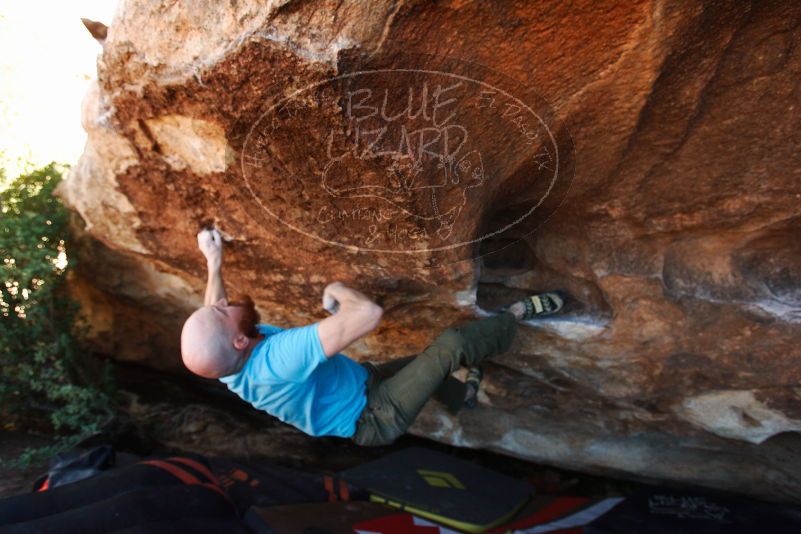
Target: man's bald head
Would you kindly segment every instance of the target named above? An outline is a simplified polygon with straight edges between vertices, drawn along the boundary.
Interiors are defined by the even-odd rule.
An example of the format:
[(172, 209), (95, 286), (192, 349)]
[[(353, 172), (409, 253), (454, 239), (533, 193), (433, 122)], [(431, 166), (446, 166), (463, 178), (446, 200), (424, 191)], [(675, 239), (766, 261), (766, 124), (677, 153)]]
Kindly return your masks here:
[(239, 334), (238, 330), (225, 323), (224, 319), (217, 315), (212, 307), (207, 306), (198, 309), (188, 318), (184, 325), (181, 336), (181, 351), (184, 364), (193, 373), (206, 378), (217, 378), (231, 374), (237, 371), (242, 360), (242, 351), (235, 348), (235, 340)]

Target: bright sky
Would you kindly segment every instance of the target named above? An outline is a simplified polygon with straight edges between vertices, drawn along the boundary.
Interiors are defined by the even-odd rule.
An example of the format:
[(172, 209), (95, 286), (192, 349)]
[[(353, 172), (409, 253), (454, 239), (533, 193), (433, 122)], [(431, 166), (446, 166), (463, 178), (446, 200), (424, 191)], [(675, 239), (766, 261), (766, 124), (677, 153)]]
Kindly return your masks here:
[(110, 24), (118, 0), (0, 0), (0, 109), (0, 163), (9, 179), (22, 172), (20, 158), (39, 165), (53, 161), (74, 164), (82, 152), (86, 136), (80, 124), (80, 103), (90, 80), (96, 77), (96, 60), (102, 49), (81, 22), (82, 17)]

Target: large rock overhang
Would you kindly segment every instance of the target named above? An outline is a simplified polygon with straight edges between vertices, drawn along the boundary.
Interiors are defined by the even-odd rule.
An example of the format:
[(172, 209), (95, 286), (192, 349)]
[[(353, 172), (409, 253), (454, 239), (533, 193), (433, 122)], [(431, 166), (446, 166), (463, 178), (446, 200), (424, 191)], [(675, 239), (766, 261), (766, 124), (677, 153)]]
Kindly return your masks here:
[[(801, 262), (799, 74), (801, 7), (784, 3), (694, 2), (678, 5), (646, 0), (614, 3), (602, 10), (592, 1), (544, 6), (510, 3), (489, 12), (478, 3), (242, 2), (189, 7), (159, 2), (121, 2), (98, 61), (98, 82), (83, 103), (83, 123), (89, 134), (86, 151), (60, 192), (84, 222), (76, 283), (99, 348), (122, 359), (179, 371), (178, 337), (183, 320), (202, 300), (205, 272), (194, 238), (200, 225), (212, 221), (227, 235), (225, 275), (230, 291), (252, 294), (266, 322), (288, 327), (319, 320), (321, 288), (334, 279), (353, 285), (383, 304), (382, 326), (345, 352), (354, 359), (384, 360), (421, 351), (443, 327), (479, 316), (531, 291), (560, 287), (572, 296), (568, 314), (536, 325), (521, 325), (512, 350), (487, 364), (483, 403), (455, 419), (431, 402), (410, 431), (459, 445), (486, 448), (574, 469), (695, 483), (798, 500), (800, 465), (787, 457), (801, 427)], [(332, 131), (347, 139), (348, 125), (365, 116), (388, 88), (400, 110), (411, 86), (419, 98), (425, 80), (432, 91), (457, 78), (466, 84), (440, 96), (478, 97), (478, 105), (457, 116), (483, 159), (455, 158), (450, 169), (438, 168), (432, 155), (420, 171), (413, 157), (360, 158), (356, 152), (326, 152)], [(385, 138), (402, 147), (402, 132), (420, 131), (426, 119), (443, 133), (448, 122), (424, 115), (391, 122)], [(524, 103), (541, 122), (541, 133), (527, 145), (519, 116), (507, 104)], [(346, 105), (355, 79), (368, 80), (372, 99)], [(490, 101), (481, 88), (495, 88), (497, 115), (483, 114)], [(428, 189), (403, 188), (424, 175)], [(546, 189), (556, 169), (561, 173), (554, 189)], [(544, 150), (559, 161), (537, 159)]]

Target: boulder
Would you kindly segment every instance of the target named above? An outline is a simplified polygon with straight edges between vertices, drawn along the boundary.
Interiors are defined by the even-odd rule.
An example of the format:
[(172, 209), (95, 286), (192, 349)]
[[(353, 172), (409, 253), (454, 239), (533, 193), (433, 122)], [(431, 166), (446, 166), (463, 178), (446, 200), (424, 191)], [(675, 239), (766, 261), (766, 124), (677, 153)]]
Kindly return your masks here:
[(291, 328), (324, 318), (320, 294), (327, 283), (338, 279), (374, 297), (386, 310), (380, 328), (344, 351), (354, 359), (386, 360), (418, 352), (449, 325), (481, 317), (528, 293), (557, 287), (570, 294), (566, 314), (520, 327), (511, 350), (486, 364), (482, 403), (454, 418), (432, 401), (410, 432), (461, 446), (481, 448), (585, 472), (696, 484), (801, 502), (801, 263), (801, 91), (801, 4), (777, 1), (719, 1), (505, 2), (285, 1), (179, 2), (121, 0), (98, 57), (98, 77), (83, 105), (83, 124), (89, 135), (85, 152), (59, 193), (79, 216), (75, 293), (84, 303), (93, 341), (104, 353), (180, 372), (178, 341), (182, 321), (201, 302), (206, 272), (194, 235), (211, 221), (226, 235), (224, 271), (229, 293), (252, 294), (265, 322)]

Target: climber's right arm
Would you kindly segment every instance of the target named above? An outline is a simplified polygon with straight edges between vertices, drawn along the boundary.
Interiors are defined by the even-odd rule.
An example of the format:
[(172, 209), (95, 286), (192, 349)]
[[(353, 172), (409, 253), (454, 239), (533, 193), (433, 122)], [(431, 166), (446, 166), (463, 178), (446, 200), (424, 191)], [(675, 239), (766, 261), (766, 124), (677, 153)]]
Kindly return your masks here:
[(212, 305), (221, 299), (227, 299), (221, 272), (222, 258), (222, 239), (220, 233), (214, 228), (200, 230), (197, 236), (199, 248), (205, 257), (207, 262), (208, 273), (206, 290), (204, 300), (204, 306), (208, 306)]

